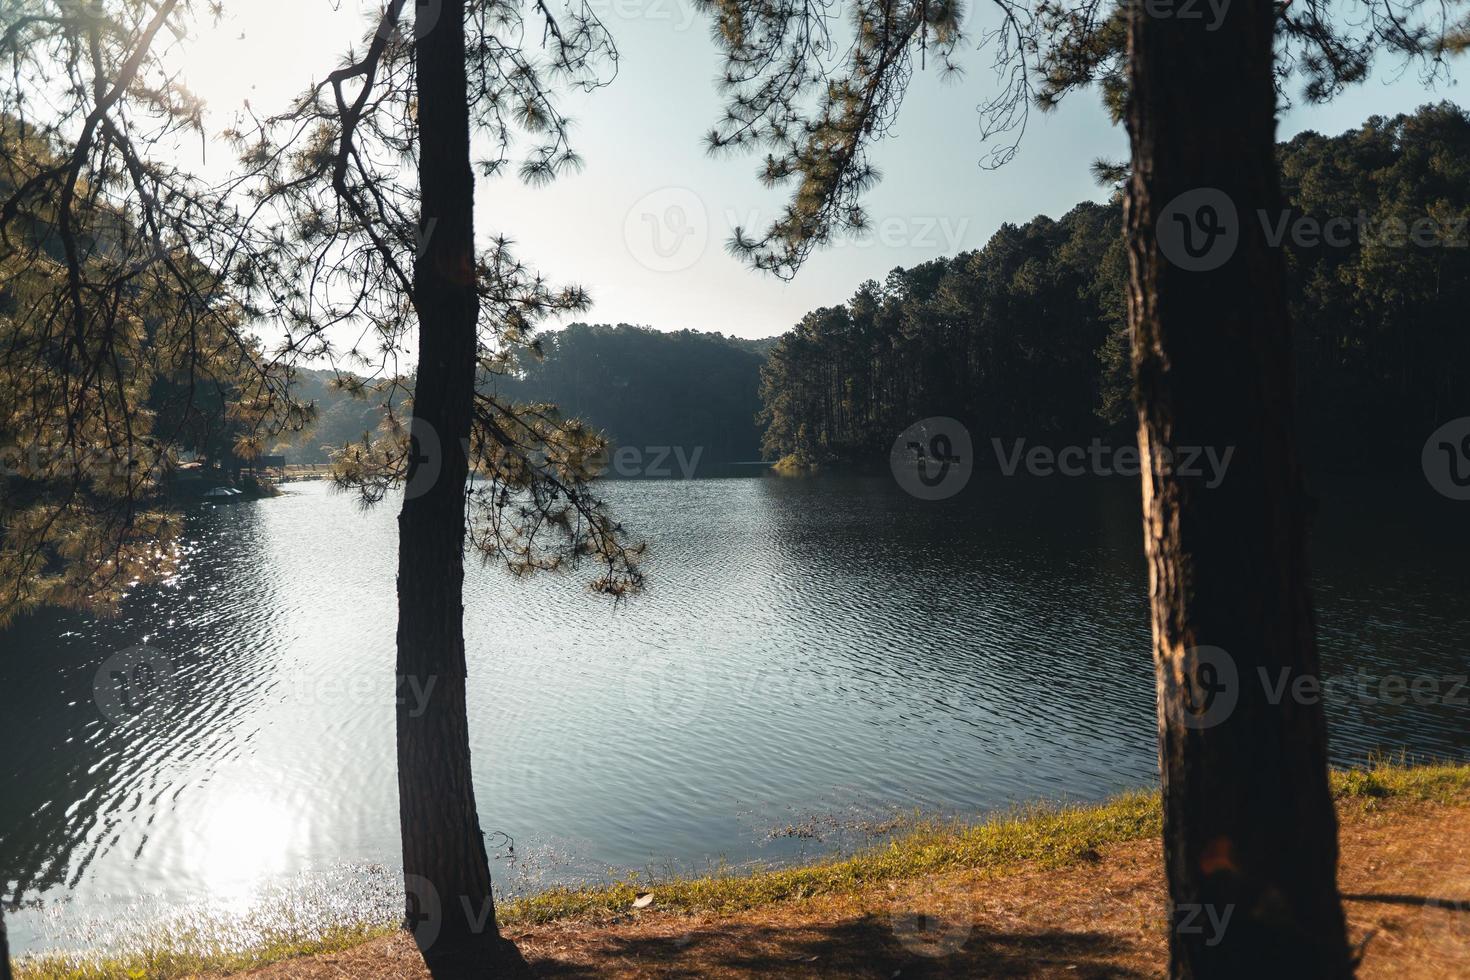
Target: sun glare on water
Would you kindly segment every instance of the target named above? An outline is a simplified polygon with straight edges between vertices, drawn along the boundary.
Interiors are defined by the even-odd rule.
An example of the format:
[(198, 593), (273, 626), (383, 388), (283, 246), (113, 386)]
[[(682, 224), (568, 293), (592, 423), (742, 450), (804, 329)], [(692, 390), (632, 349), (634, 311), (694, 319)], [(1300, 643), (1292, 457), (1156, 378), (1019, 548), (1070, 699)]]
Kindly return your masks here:
[(294, 841), (302, 831), (300, 817), (270, 798), (231, 795), (213, 804), (197, 839), (192, 845), (192, 862), (212, 901), (240, 907), (248, 906), (258, 886), (287, 872)]

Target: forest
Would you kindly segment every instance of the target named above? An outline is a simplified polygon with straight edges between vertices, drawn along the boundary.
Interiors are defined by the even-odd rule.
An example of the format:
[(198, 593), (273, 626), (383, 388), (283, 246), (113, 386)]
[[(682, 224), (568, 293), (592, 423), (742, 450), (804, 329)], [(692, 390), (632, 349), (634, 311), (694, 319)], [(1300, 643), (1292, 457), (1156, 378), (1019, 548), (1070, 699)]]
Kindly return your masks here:
[[(814, 310), (782, 337), (754, 342), (695, 331), (577, 323), (543, 334), (539, 351), (512, 374), (487, 376), (481, 382), (514, 401), (552, 403), (601, 432), (615, 446), (700, 448), (705, 462), (794, 459), (806, 463), (885, 460), (895, 435), (920, 418), (946, 415), (963, 421), (978, 439), (1125, 443), (1134, 438), (1121, 198), (1081, 203), (1062, 216), (1002, 226), (983, 248), (892, 272), (882, 282), (868, 281), (844, 304)], [(1314, 470), (1333, 472), (1415, 468), (1425, 436), (1440, 418), (1470, 413), (1470, 338), (1462, 313), (1470, 304), (1470, 112), (1444, 101), (1392, 118), (1372, 117), (1356, 130), (1334, 136), (1304, 133), (1278, 147), (1288, 211), (1254, 218), (1278, 235), (1287, 256), (1303, 447)], [(319, 422), (284, 445), (294, 462), (327, 462), (330, 448), (343, 446), (378, 426), (381, 412), (332, 388), (328, 372), (303, 371), (302, 397), (317, 404)]]
[[(814, 310), (776, 344), (761, 375), (763, 450), (769, 459), (793, 456), (807, 462), (885, 458), (896, 434), (919, 418), (948, 415), (964, 422), (980, 441), (1013, 438), (1127, 441), (1133, 433), (1121, 199), (1080, 204), (1059, 219), (1040, 216), (1022, 225), (1004, 225), (982, 249), (891, 272), (883, 283), (866, 281), (846, 304)], [(1287, 258), (1303, 444), (1317, 469), (1417, 468), (1421, 446), (1438, 419), (1470, 412), (1470, 339), (1464, 312), (1470, 302), (1470, 114), (1447, 101), (1391, 118), (1371, 117), (1359, 129), (1333, 137), (1304, 132), (1278, 150), (1288, 209), (1283, 215), (1244, 216), (1280, 231)]]

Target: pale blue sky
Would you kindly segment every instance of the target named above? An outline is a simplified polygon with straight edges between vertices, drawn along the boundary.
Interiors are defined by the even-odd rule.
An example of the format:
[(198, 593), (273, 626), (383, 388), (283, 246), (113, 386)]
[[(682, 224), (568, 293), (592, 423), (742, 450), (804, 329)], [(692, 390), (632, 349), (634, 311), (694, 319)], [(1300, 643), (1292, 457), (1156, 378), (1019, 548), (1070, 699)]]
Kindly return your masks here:
[[(889, 270), (983, 245), (1002, 222), (1023, 222), (1038, 214), (1059, 215), (1082, 199), (1104, 199), (1089, 173), (1092, 160), (1126, 156), (1126, 136), (1110, 124), (1094, 93), (1083, 93), (1049, 116), (1034, 113), (1019, 154), (1001, 170), (982, 170), (976, 106), (996, 92), (987, 57), (972, 53), (962, 60), (968, 75), (957, 84), (942, 84), (934, 71), (917, 73), (895, 131), (871, 156), (885, 177), (868, 198), (874, 233), (814, 255), (793, 283), (749, 271), (723, 248), (734, 223), (764, 227), (782, 199), (756, 182), (756, 157), (708, 157), (701, 139), (719, 115), (721, 102), (712, 82), (720, 66), (704, 20), (684, 0), (590, 0), (620, 45), (620, 69), (615, 83), (590, 95), (572, 94), (563, 103), (576, 122), (574, 139), (587, 167), (546, 187), (526, 188), (510, 177), (481, 182), (476, 216), (481, 232), (503, 232), (516, 242), (518, 254), (557, 282), (577, 282), (588, 288), (596, 305), (585, 320), (641, 323), (663, 329), (694, 328), (757, 338), (784, 332), (811, 308), (844, 301), (865, 278), (882, 278)], [(267, 113), (338, 63), (341, 50), (362, 32), (363, 14), (377, 5), (369, 0), (301, 0), (234, 0), (220, 29), (202, 31), (189, 51), (179, 53), (192, 85), (209, 102), (213, 129), (228, 125), (243, 98)], [(1382, 75), (1327, 106), (1295, 109), (1282, 117), (1282, 138), (1306, 129), (1335, 133), (1355, 126), (1371, 114), (1409, 111), (1427, 99), (1463, 100), (1459, 86), (1427, 92), (1412, 72), (1396, 82)]]

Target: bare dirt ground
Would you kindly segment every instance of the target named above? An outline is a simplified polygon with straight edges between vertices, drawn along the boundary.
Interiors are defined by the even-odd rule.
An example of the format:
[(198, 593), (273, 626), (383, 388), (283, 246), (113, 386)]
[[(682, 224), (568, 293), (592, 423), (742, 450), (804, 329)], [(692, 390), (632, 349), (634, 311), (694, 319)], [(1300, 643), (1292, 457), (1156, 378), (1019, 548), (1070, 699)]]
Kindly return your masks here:
[[(1166, 957), (1165, 895), (1157, 840), (1109, 846), (1081, 865), (992, 876), (968, 873), (916, 880), (852, 895), (798, 900), (731, 916), (682, 916), (644, 909), (612, 922), (572, 922), (508, 930), (539, 976), (575, 978), (896, 977), (1163, 977)], [(1360, 976), (1367, 978), (1470, 977), (1470, 806), (1397, 804), (1380, 809), (1351, 808), (1342, 815), (1340, 881), (1355, 942), (1367, 942)], [(409, 937), (401, 934), (339, 954), (283, 962), (247, 975), (262, 980), (353, 978), (428, 978)]]

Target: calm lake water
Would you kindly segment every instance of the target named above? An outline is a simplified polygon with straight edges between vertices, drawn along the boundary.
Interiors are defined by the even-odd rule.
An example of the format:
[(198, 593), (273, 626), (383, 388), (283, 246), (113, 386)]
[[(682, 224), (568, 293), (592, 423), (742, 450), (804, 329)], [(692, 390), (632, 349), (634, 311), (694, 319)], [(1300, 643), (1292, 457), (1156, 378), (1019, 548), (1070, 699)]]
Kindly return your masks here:
[[(588, 592), (581, 576), (513, 580), (497, 568), (471, 569), (466, 609), (476, 788), (500, 886), (515, 893), (630, 868), (658, 873), (800, 857), (856, 845), (891, 817), (921, 810), (968, 815), (1031, 799), (1094, 799), (1155, 782), (1154, 706), (1136, 488), (1131, 481), (981, 480), (961, 499), (926, 504), (881, 478), (761, 478), (611, 483), (606, 492), (630, 528), (650, 540), (648, 593), (619, 607)], [(322, 484), (291, 484), (285, 497), (193, 514), (187, 568), (171, 587), (139, 591), (116, 619), (42, 613), (0, 635), (1, 876), (26, 905), (9, 920), (20, 951), (114, 942), (153, 922), (285, 904), (307, 918), (391, 908), (397, 840), (393, 737), (395, 506), (364, 512)], [(1326, 676), (1401, 674), (1447, 680), (1467, 673), (1470, 513), (1417, 482), (1388, 487), (1337, 481), (1318, 488), (1324, 499), (1314, 557)], [(1469, 707), (1440, 701), (1397, 704), (1336, 689), (1329, 702), (1334, 760), (1356, 762), (1376, 751), (1459, 758), (1470, 755)], [(179, 665), (169, 696), (117, 724), (99, 710), (93, 684), (108, 655), (140, 643), (166, 653)]]

